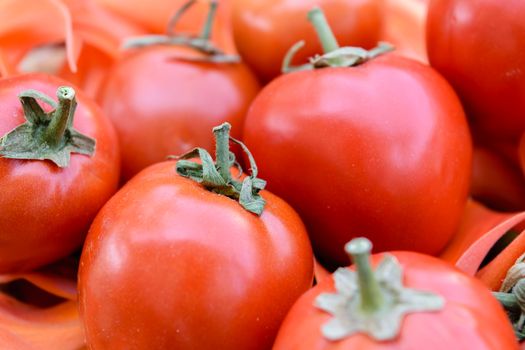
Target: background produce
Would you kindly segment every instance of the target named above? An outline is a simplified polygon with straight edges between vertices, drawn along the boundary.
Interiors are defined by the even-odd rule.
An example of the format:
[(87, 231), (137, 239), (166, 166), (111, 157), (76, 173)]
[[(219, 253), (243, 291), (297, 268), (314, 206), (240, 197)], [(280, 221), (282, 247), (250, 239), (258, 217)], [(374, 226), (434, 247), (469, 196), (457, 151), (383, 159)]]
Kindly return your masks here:
[[(357, 343), (379, 348), (434, 347), (438, 349), (514, 349), (525, 336), (525, 267), (525, 138), (522, 120), (525, 25), (525, 8), (519, 0), (277, 0), (267, 1), (245, 0), (0, 0), (0, 301), (0, 348), (20, 350), (141, 349), (321, 349), (352, 348)], [(385, 333), (366, 334), (377, 309), (389, 316), (391, 291), (406, 292), (402, 285), (419, 290), (403, 299), (412, 308), (431, 293), (431, 306), (380, 324)], [(370, 237), (378, 253), (368, 266), (362, 253), (355, 274), (343, 246), (354, 237)], [(75, 118), (62, 123), (53, 117), (76, 109)], [(313, 301), (322, 290), (325, 294), (321, 307)], [(347, 318), (360, 332), (348, 334)], [(338, 316), (325, 333), (326, 323), (335, 312)], [(30, 136), (43, 141), (25, 147)], [(374, 295), (361, 304), (359, 295)], [(385, 281), (396, 285), (385, 292)], [(396, 332), (383, 325), (398, 324)]]

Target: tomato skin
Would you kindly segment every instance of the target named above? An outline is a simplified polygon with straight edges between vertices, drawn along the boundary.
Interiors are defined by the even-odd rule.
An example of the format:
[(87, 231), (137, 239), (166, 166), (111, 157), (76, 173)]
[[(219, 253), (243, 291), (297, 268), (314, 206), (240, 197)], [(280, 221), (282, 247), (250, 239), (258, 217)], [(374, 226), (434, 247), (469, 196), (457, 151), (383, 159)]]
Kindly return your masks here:
[(202, 58), (203, 55), (187, 48), (157, 46), (138, 50), (130, 54), (114, 66), (103, 86), (99, 99), (103, 109), (113, 122), (118, 133), (122, 152), (122, 171), (124, 179), (128, 179), (150, 164), (165, 160), (167, 156), (181, 154), (197, 146), (213, 150), (213, 138), (208, 131), (213, 127), (227, 120), (233, 127), (233, 137), (239, 136), (246, 111), (259, 89), (258, 83), (250, 71), (242, 64), (222, 64), (190, 62), (176, 59), (176, 57), (191, 57)]
[(306, 62), (308, 57), (323, 51), (313, 28), (307, 19), (307, 13), (315, 6), (321, 6), (341, 46), (356, 46), (370, 48), (376, 45), (381, 33), (381, 6), (379, 1), (375, 0), (246, 0), (235, 0), (232, 4), (232, 19), (234, 40), (238, 50), (243, 58), (263, 82), (267, 82), (281, 74), (281, 66), (286, 52), (296, 43), (301, 40), (305, 40), (306, 46), (299, 52), (294, 60), (294, 64), (301, 64)]
[(525, 2), (518, 0), (501, 1), (495, 0), (472, 0), (468, 1), (446, 0), (435, 0), (430, 2), (427, 27), (427, 44), (430, 63), (448, 79), (461, 97), (474, 128), (489, 138), (517, 140), (525, 129), (525, 58), (521, 51), (525, 45), (525, 23), (522, 18), (525, 11)]
[(283, 317), (295, 300), (311, 286), (313, 275), (313, 255), (304, 227), (297, 214), (283, 201), (266, 191), (260, 192), (268, 202), (262, 216), (258, 217), (246, 211), (235, 200), (207, 191), (194, 181), (176, 175), (174, 160), (148, 167), (125, 185), (105, 206), (95, 220), (88, 235), (82, 256), (79, 274), (80, 308), (85, 325), (88, 347), (95, 349), (270, 349)]
[(352, 238), (363, 235), (375, 242), (376, 251), (400, 249), (436, 254), (443, 248), (456, 229), (466, 202), (471, 172), (472, 145), (464, 114), (459, 101), (450, 86), (430, 68), (414, 61), (389, 54), (354, 68), (334, 68), (292, 73), (276, 79), (261, 92), (251, 106), (245, 122), (244, 140), (261, 167), (260, 176), (268, 180), (270, 190), (283, 198), (295, 208), (305, 222), (317, 254), (323, 263), (329, 262), (344, 265), (348, 260), (343, 251), (343, 245)]
[[(76, 92), (78, 104), (73, 125), (78, 131), (96, 139), (96, 151), (92, 157), (73, 153), (68, 168), (59, 168), (49, 161), (8, 159), (0, 157), (0, 187), (2, 191), (0, 198), (0, 263), (0, 273), (6, 273), (29, 270), (66, 256), (81, 245), (91, 221), (102, 206), (117, 189), (119, 174), (119, 156), (117, 139), (111, 124), (102, 114), (98, 106), (81, 92)], [(0, 136), (26, 121), (17, 94), (24, 90), (35, 89), (55, 98), (57, 88), (68, 84), (60, 79), (42, 74), (28, 74), (0, 80)]]
[[(355, 349), (421, 349), (436, 350), (477, 349), (481, 350), (518, 349), (518, 345), (512, 328), (503, 309), (487, 288), (474, 278), (466, 275), (442, 261), (435, 258), (412, 252), (392, 252), (403, 268), (405, 287), (434, 292), (445, 298), (445, 307), (439, 312), (412, 313), (406, 316), (401, 326), (400, 335), (394, 340), (386, 342), (377, 342), (362, 334), (354, 335), (340, 341), (334, 342), (326, 340), (321, 333), (321, 328), (332, 316), (314, 307), (314, 300), (320, 293), (334, 293), (333, 278), (326, 278), (318, 285), (303, 295), (293, 306), (282, 325), (275, 343), (273, 350), (332, 350)], [(377, 264), (380, 260), (380, 255), (375, 255), (373, 261)]]

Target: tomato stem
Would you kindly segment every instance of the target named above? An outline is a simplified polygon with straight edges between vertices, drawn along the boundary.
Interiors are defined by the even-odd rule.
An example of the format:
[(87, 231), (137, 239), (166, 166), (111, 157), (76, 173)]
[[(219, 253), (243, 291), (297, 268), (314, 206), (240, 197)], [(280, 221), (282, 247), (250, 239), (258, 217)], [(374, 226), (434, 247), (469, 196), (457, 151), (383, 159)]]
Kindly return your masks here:
[(169, 20), (168, 23), (166, 33), (169, 36), (174, 36), (175, 34), (175, 28), (180, 19), (184, 14), (190, 8), (198, 1), (194, 0), (189, 0), (181, 6)]
[[(214, 163), (211, 156), (205, 149), (197, 148), (177, 158), (176, 170), (179, 175), (189, 178), (202, 184), (206, 189), (215, 193), (229, 197), (238, 201), (240, 205), (248, 211), (258, 215), (262, 214), (266, 202), (259, 193), (266, 185), (267, 182), (257, 177), (258, 173), (257, 167), (253, 158), (247, 147), (240, 141), (230, 137), (231, 124), (227, 123), (221, 125), (213, 128), (216, 142), (216, 159)], [(239, 145), (246, 154), (250, 164), (250, 174), (241, 180), (242, 170), (236, 161), (235, 156), (229, 149), (230, 141)], [(240, 172), (239, 177), (233, 179), (230, 171), (232, 166), (237, 166)], [(189, 160), (196, 157), (200, 158), (201, 162), (197, 163)]]
[(231, 126), (228, 122), (221, 125), (213, 128), (213, 132), (215, 137), (216, 143), (216, 161), (217, 169), (222, 178), (226, 181), (230, 181), (231, 179), (230, 167), (231, 165), (229, 146), (230, 134)]
[(382, 308), (384, 304), (384, 300), (380, 286), (375, 276), (370, 263), (370, 256), (372, 248), (371, 242), (365, 238), (358, 238), (351, 241), (345, 245), (345, 251), (350, 255), (352, 260), (356, 266), (360, 293), (361, 307), (362, 311), (367, 312), (374, 312)]
[(289, 49), (285, 56), (280, 70), (284, 73), (330, 67), (352, 67), (356, 66), (394, 49), (392, 45), (381, 41), (376, 47), (371, 50), (367, 50), (357, 47), (340, 47), (332, 31), (322, 10), (318, 7), (315, 7), (308, 12), (308, 19), (312, 24), (322, 45), (324, 53), (323, 55), (316, 55), (310, 58), (308, 63), (297, 66), (292, 66), (291, 63), (296, 54), (304, 45), (304, 41), (298, 42)]
[(218, 3), (217, 5), (217, 1), (213, 0), (211, 1), (210, 2), (209, 9), (205, 23), (201, 33), (200, 38), (207, 41), (210, 39), (214, 21), (216, 16), (217, 9)]
[(198, 1), (194, 0), (189, 0), (181, 6), (169, 22), (166, 35), (148, 35), (129, 38), (125, 40), (122, 46), (125, 49), (145, 47), (156, 45), (179, 46), (189, 47), (205, 55), (204, 58), (200, 55), (194, 58), (190, 56), (173, 57), (174, 60), (194, 62), (231, 63), (240, 63), (240, 56), (227, 54), (222, 50), (214, 45), (210, 40), (213, 26), (216, 15), (218, 4), (217, 0), (209, 0), (209, 10), (202, 30), (199, 35), (188, 35), (175, 33), (175, 26), (186, 11)]
[(57, 97), (59, 102), (57, 107), (52, 114), (51, 120), (43, 135), (44, 140), (53, 147), (59, 146), (58, 145), (63, 142), (66, 129), (71, 125), (76, 108), (75, 91), (69, 87), (59, 87), (57, 91)]
[(314, 7), (313, 9), (308, 12), (308, 20), (311, 22), (315, 29), (319, 40), (323, 48), (323, 52), (326, 54), (336, 50), (340, 48), (336, 38), (322, 10), (318, 7)]

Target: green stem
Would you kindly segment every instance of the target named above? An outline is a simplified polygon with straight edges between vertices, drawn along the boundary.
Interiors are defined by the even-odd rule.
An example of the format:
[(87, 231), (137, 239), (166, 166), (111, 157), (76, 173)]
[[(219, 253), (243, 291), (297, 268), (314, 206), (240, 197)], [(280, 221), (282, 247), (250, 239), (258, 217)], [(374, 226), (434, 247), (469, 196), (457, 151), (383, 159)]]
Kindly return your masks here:
[(224, 123), (221, 125), (213, 128), (213, 132), (215, 137), (216, 143), (216, 163), (217, 169), (222, 178), (227, 182), (231, 180), (230, 165), (229, 137), (231, 128), (231, 125), (228, 123)]
[(206, 41), (210, 39), (214, 21), (215, 20), (217, 8), (218, 4), (216, 0), (212, 0), (211, 2), (210, 0), (210, 6), (207, 17), (205, 23), (205, 24), (200, 35), (200, 38)]
[(378, 282), (375, 276), (370, 263), (370, 256), (372, 245), (368, 239), (364, 238), (356, 238), (349, 242), (345, 247), (345, 251), (350, 254), (353, 262), (356, 266), (357, 270), (358, 280), (361, 299), (361, 310), (367, 313), (372, 313), (382, 308), (384, 303), (384, 299)]
[(336, 50), (340, 48), (336, 38), (333, 33), (322, 10), (318, 7), (314, 7), (313, 9), (308, 12), (308, 20), (312, 23), (317, 33), (319, 39), (323, 48), (324, 53), (326, 54)]
[(184, 13), (196, 3), (196, 0), (189, 0), (179, 8), (176, 12), (170, 19), (168, 23), (167, 28), (166, 34), (169, 36), (174, 36), (175, 34), (175, 27)]
[(60, 87), (57, 91), (58, 105), (53, 114), (50, 122), (44, 133), (43, 137), (46, 143), (53, 147), (54, 147), (62, 143), (67, 128), (71, 126), (76, 107), (75, 92), (71, 87)]

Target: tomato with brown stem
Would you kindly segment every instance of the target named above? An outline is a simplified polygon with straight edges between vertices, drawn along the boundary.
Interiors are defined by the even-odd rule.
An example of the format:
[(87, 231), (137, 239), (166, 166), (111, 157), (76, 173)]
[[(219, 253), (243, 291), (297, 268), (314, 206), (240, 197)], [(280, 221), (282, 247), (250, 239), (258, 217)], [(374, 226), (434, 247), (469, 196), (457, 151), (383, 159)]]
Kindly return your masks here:
[(371, 243), (365, 239), (354, 239), (345, 248), (352, 256), (356, 268), (340, 268), (334, 274), (303, 295), (293, 306), (282, 325), (273, 349), (278, 350), (410, 349), (448, 350), (463, 349), (498, 350), (519, 348), (512, 328), (502, 308), (488, 290), (477, 280), (460, 272), (448, 264), (436, 258), (412, 252), (395, 252), (373, 256), (370, 263), (369, 258)]
[[(150, 46), (143, 48), (136, 48), (113, 67), (102, 88), (99, 100), (103, 109), (114, 123), (118, 134), (122, 152), (123, 179), (127, 180), (147, 166), (166, 159), (169, 155), (183, 153), (199, 144), (210, 151), (213, 145), (213, 139), (205, 131), (222, 122), (228, 121), (237, 130), (241, 130), (245, 114), (250, 103), (259, 90), (258, 82), (246, 66), (238, 61), (236, 56), (226, 55), (208, 41), (216, 4), (212, 1), (209, 17), (202, 34), (197, 38), (181, 36), (177, 37), (155, 36), (133, 39), (133, 46)], [(241, 131), (235, 131), (236, 137)]]
[[(270, 349), (283, 318), (295, 300), (311, 287), (313, 275), (313, 255), (304, 226), (295, 211), (282, 200), (263, 189), (266, 182), (258, 178), (255, 163), (250, 158), (252, 174), (239, 180), (230, 174), (230, 168), (236, 162), (229, 151), (229, 124), (213, 129), (217, 140), (216, 165), (205, 149), (199, 148), (178, 160), (159, 163), (145, 169), (126, 184), (102, 209), (90, 229), (81, 258), (79, 275), (80, 309), (85, 326), (87, 343), (90, 349), (232, 349)], [(200, 163), (184, 159), (200, 156)]]
[(261, 165), (261, 174), (269, 180), (269, 188), (286, 200), (297, 210), (307, 225), (314, 247), (322, 263), (344, 265), (347, 259), (340, 248), (351, 238), (364, 233), (376, 242), (378, 251), (397, 249), (413, 250), (429, 254), (439, 254), (457, 229), (467, 198), (471, 173), (472, 151), (471, 140), (465, 116), (459, 100), (447, 82), (431, 68), (415, 61), (390, 54), (377, 55), (389, 47), (383, 45), (369, 52), (355, 48), (339, 48), (318, 10), (312, 10), (311, 17), (323, 38), (326, 54), (313, 60), (313, 66), (321, 69), (307, 70), (308, 66), (299, 67), (300, 71), (281, 76), (265, 87), (254, 101), (246, 117), (244, 139)]
[[(96, 213), (116, 190), (119, 176), (119, 156), (117, 139), (111, 124), (92, 100), (68, 87), (59, 87), (68, 83), (51, 76), (40, 74), (28, 74), (0, 80), (0, 108), (1, 112), (0, 133), (0, 181), (1, 194), (0, 202), (0, 274), (32, 269), (68, 255), (81, 245), (88, 228)], [(58, 103), (48, 96), (57, 93)]]

